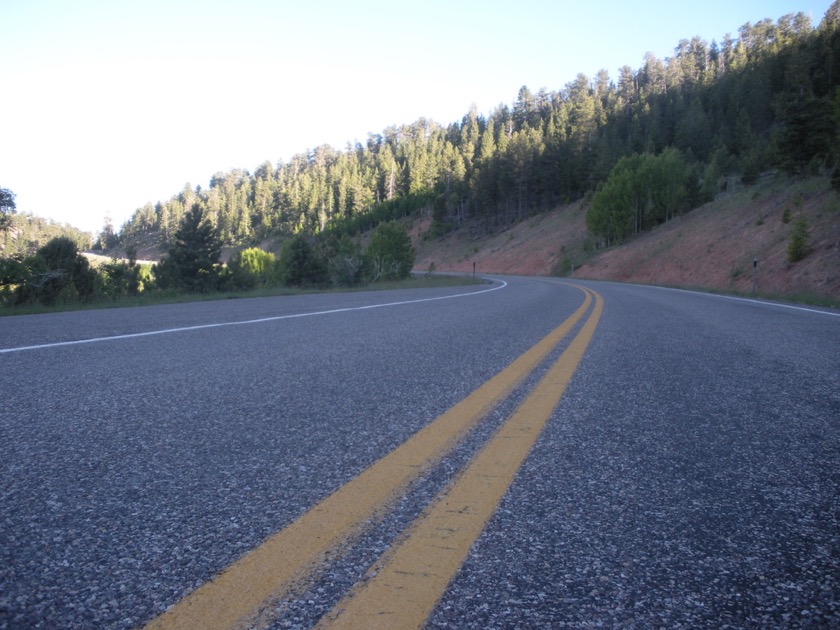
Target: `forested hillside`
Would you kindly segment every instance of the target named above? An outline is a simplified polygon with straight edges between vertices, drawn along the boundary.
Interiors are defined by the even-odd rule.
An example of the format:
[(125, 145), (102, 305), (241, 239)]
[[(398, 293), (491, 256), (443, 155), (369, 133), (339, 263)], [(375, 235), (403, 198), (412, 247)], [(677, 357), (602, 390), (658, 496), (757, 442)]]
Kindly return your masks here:
[(29, 255), (55, 238), (65, 237), (73, 241), (80, 250), (88, 250), (91, 246), (91, 234), (78, 229), (69, 225), (60, 223), (27, 213), (11, 213), (4, 217), (9, 226), (4, 225), (0, 239), (0, 258)]
[(589, 227), (599, 244), (611, 244), (682, 213), (712, 198), (731, 174), (737, 173), (748, 183), (769, 167), (780, 167), (792, 175), (834, 169), (838, 156), (837, 128), (840, 115), (840, 3), (834, 3), (817, 27), (802, 12), (742, 26), (736, 34), (710, 43), (698, 37), (678, 41), (673, 56), (662, 60), (648, 54), (640, 68), (622, 67), (616, 80), (602, 70), (594, 78), (581, 74), (559, 90), (521, 88), (512, 106), (502, 105), (486, 116), (472, 108), (459, 122), (443, 125), (425, 119), (370, 134), (364, 144), (347, 145), (342, 151), (324, 145), (275, 165), (267, 161), (252, 172), (237, 170), (213, 175), (208, 188), (187, 186), (167, 201), (141, 207), (117, 233), (102, 234), (107, 245), (156, 241), (163, 247), (170, 243), (187, 210), (199, 202), (226, 245), (249, 245), (269, 237), (334, 231), (354, 233), (378, 222), (425, 208), (434, 214), (433, 230), (439, 233), (467, 219), (493, 224), (507, 223), (596, 192)]

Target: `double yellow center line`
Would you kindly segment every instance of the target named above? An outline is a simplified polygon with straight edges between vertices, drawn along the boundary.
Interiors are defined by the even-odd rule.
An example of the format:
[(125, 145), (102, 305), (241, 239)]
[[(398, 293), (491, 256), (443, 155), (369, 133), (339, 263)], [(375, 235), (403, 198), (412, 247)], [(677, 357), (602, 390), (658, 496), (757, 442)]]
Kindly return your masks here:
[(594, 308), (574, 339), (518, 409), (469, 464), (452, 487), (438, 496), (430, 508), (415, 521), (404, 538), (380, 561), (374, 577), (353, 589), (321, 622), (324, 627), (370, 628), (375, 627), (418, 627), (424, 622), (503, 496), (555, 408), (592, 337), (603, 307), (602, 297), (582, 287), (586, 300), (568, 319), (492, 379), (299, 518), (148, 624), (148, 630), (181, 628), (224, 629), (240, 627), (254, 621), (261, 607), (290, 593), (296, 585), (310, 579), (331, 552), (349, 543), (370, 521), (383, 514), (413, 480), (448, 453), (473, 426), (512, 392), (578, 324), (595, 300)]

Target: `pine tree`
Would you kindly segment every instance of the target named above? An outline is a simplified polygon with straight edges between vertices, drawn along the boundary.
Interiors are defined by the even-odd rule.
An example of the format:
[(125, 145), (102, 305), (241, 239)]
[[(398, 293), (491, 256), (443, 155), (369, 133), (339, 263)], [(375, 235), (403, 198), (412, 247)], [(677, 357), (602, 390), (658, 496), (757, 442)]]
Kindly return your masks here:
[(185, 215), (167, 255), (154, 269), (156, 280), (160, 288), (180, 290), (191, 292), (207, 292), (217, 288), (218, 280), (218, 265), (221, 252), (221, 242), (215, 229), (206, 218), (203, 207), (196, 202)]
[(4, 248), (8, 248), (8, 235), (12, 220), (12, 215), (16, 213), (16, 208), (15, 195), (11, 190), (0, 187), (0, 228), (3, 232), (5, 237), (5, 243)]
[(302, 287), (311, 286), (320, 286), (326, 284), (329, 279), (327, 264), (313, 247), (305, 236), (299, 234), (284, 248), (281, 257), (281, 266), (285, 285)]
[(787, 255), (788, 261), (792, 263), (797, 262), (805, 258), (809, 251), (808, 243), (809, 235), (809, 222), (806, 216), (799, 217), (794, 225), (794, 229), (788, 242)]

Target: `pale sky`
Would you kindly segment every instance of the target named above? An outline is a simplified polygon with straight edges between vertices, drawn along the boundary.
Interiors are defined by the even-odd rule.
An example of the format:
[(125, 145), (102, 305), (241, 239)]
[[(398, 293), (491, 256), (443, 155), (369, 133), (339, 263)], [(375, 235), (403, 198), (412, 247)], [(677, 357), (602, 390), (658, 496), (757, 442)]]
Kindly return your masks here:
[(339, 149), (392, 125), (408, 124), (423, 116), (444, 125), (460, 120), (473, 103), (486, 116), (500, 103), (513, 104), (520, 88), (560, 90), (580, 72), (592, 77), (603, 67), (615, 81), (621, 66), (642, 67), (645, 52), (669, 58), (680, 39), (701, 38), (720, 42), (725, 34), (737, 35), (740, 25), (802, 11), (818, 25), (832, 0), (708, 0), (704, 2), (511, 0), (431, 0), (407, 2), (396, 0), (2, 0), (0, 8), (0, 186), (16, 192), (18, 209), (98, 233), (109, 215), (117, 229), (144, 203), (167, 200), (188, 184), (206, 187), (214, 173), (240, 167), (253, 172), (263, 161), (277, 162), (325, 143)]

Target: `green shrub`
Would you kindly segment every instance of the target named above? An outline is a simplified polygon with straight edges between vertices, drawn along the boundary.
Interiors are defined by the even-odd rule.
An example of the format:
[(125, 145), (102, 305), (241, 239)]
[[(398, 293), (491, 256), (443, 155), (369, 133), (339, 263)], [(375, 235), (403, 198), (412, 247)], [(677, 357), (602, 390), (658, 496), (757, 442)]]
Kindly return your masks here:
[(281, 254), (281, 265), (283, 281), (286, 285), (303, 287), (310, 286), (322, 286), (327, 284), (329, 279), (327, 264), (319, 254), (312, 246), (307, 238), (302, 235), (297, 235), (289, 244), (285, 246)]
[(236, 289), (250, 289), (260, 286), (268, 286), (276, 283), (278, 279), (277, 260), (273, 254), (256, 247), (252, 247), (236, 253), (227, 264), (230, 274), (229, 282)]
[(104, 296), (114, 299), (129, 295), (137, 295), (142, 289), (143, 285), (141, 277), (141, 265), (134, 263), (114, 259), (100, 267), (99, 271), (101, 279), (101, 291)]
[(552, 271), (552, 275), (564, 277), (569, 275), (574, 269), (574, 264), (569, 256), (565, 256), (564, 258), (556, 263)]
[(396, 222), (381, 223), (374, 232), (366, 250), (365, 255), (369, 262), (373, 280), (397, 280), (407, 278), (410, 274), (415, 258), (415, 253), (411, 244), (410, 238), (405, 228)]
[(792, 263), (797, 262), (805, 258), (808, 253), (809, 223), (807, 217), (801, 216), (796, 222), (788, 244), (787, 253), (787, 260)]
[(327, 239), (322, 248), (328, 261), (329, 275), (333, 284), (340, 286), (354, 286), (363, 282), (365, 269), (365, 258), (360, 244), (344, 233), (339, 239), (333, 234)]
[(26, 281), (16, 288), (16, 302), (21, 303), (38, 302), (45, 305), (51, 305), (79, 301), (87, 301), (93, 298), (97, 291), (99, 280), (97, 274), (91, 267), (87, 259), (79, 253), (75, 242), (67, 237), (58, 237), (51, 240), (37, 251), (35, 255), (24, 260)]
[(782, 223), (785, 224), (791, 223), (790, 222), (792, 218), (792, 214), (790, 208), (786, 208), (783, 213), (782, 216)]

